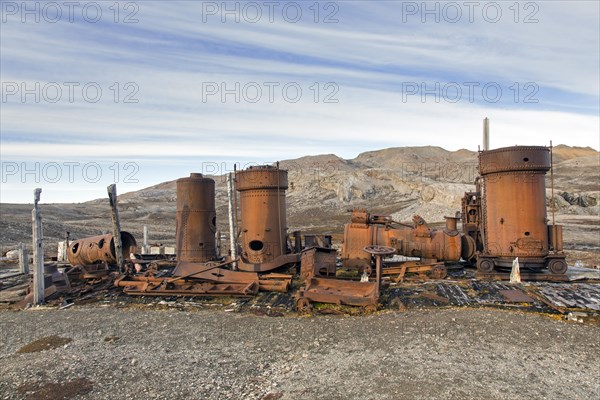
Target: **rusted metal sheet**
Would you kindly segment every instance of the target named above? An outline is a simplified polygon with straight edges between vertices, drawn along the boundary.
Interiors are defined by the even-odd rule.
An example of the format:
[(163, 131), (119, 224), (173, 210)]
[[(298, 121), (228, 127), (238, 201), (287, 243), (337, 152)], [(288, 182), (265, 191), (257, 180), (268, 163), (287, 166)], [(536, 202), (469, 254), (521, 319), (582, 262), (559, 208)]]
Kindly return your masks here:
[(535, 302), (533, 298), (527, 295), (523, 291), (516, 289), (506, 289), (498, 291), (504, 298), (507, 302), (520, 303), (530, 303)]
[(291, 254), (292, 250), (288, 248), (287, 239), (286, 204), (285, 193), (288, 186), (287, 171), (276, 167), (268, 166), (255, 166), (236, 173), (236, 190), (240, 192), (241, 232), (240, 238), (241, 254), (238, 269), (243, 271), (266, 272), (290, 263), (299, 262), (299, 255)]
[[(81, 265), (93, 265), (102, 262), (113, 265), (117, 263), (113, 234), (105, 234), (72, 241), (69, 245), (67, 256), (70, 264), (74, 266)], [(121, 231), (121, 237), (124, 259), (129, 259), (131, 253), (137, 252), (137, 245), (134, 237), (129, 232)]]
[[(553, 274), (565, 274), (567, 267), (562, 249), (562, 230), (556, 226), (551, 228), (556, 231), (549, 235), (550, 230), (547, 224), (545, 173), (551, 169), (550, 148), (538, 146), (515, 146), (479, 152), (479, 172), (481, 176), (481, 203), (483, 250), (477, 260), (477, 267), (480, 272), (489, 273), (496, 267), (509, 267), (513, 259), (518, 257), (521, 264), (524, 268), (539, 269), (548, 267)], [(550, 254), (550, 238), (555, 245)], [(463, 213), (465, 208), (463, 199)]]
[(335, 277), (336, 273), (336, 250), (323, 248), (314, 247), (304, 250), (301, 254), (301, 260), (300, 275), (303, 280), (306, 280), (313, 277)]
[(176, 180), (177, 190), (176, 238), (176, 255), (178, 261), (187, 262), (203, 262), (214, 260), (217, 256), (216, 238), (215, 181), (198, 173), (191, 173), (189, 177)]
[(456, 217), (446, 217), (447, 224), (445, 229), (441, 230), (430, 229), (424, 219), (417, 215), (414, 216), (412, 228), (408, 227), (397, 227), (397, 225), (406, 225), (395, 222), (388, 216), (372, 215), (363, 209), (353, 210), (351, 223), (345, 225), (341, 256), (344, 267), (362, 267), (368, 264), (370, 257), (363, 252), (363, 247), (371, 245), (379, 245), (393, 247), (397, 254), (411, 257), (415, 257), (435, 261), (458, 261), (462, 258), (469, 259), (473, 257), (474, 244), (469, 242), (469, 246), (463, 246), (463, 241), (470, 241), (470, 237), (466, 239), (456, 229)]

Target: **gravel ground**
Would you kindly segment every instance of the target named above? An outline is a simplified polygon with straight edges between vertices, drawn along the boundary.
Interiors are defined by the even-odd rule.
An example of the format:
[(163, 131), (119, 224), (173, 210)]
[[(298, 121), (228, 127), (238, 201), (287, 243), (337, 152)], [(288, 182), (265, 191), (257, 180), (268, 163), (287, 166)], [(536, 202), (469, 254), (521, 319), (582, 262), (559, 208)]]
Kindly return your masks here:
[[(0, 398), (61, 398), (71, 393), (63, 388), (53, 395), (33, 391), (37, 388), (53, 388), (52, 383), (71, 383), (84, 393), (77, 398), (90, 399), (329, 399), (587, 399), (600, 398), (600, 327), (559, 321), (542, 315), (487, 309), (437, 309), (358, 316), (269, 317), (218, 311), (191, 311), (124, 309), (95, 305), (73, 307), (63, 310), (32, 310), (17, 312), (1, 311)], [(54, 335), (73, 340), (54, 349), (31, 353), (18, 353), (19, 349), (35, 340)]]

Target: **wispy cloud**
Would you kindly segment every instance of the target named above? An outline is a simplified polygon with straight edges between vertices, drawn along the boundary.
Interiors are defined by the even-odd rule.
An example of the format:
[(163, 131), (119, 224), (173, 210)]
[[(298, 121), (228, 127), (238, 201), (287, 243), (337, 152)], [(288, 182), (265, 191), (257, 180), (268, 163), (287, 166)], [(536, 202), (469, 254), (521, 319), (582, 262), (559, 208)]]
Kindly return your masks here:
[[(259, 2), (263, 15), (255, 24), (249, 21), (255, 17), (247, 2), (228, 2), (226, 8), (240, 10), (237, 23), (233, 14), (222, 15), (223, 2), (177, 2), (139, 1), (119, 4), (118, 24), (108, 2), (101, 2), (103, 15), (97, 23), (89, 23), (79, 13), (73, 23), (64, 19), (52, 24), (44, 20), (21, 22), (20, 2), (2, 2), (0, 73), (3, 87), (0, 120), (2, 162), (97, 160), (105, 162), (143, 159), (145, 174), (141, 187), (188, 174), (201, 160), (250, 160), (271, 161), (309, 154), (335, 153), (346, 158), (381, 147), (430, 144), (452, 149), (478, 147), (483, 116), (492, 118), (492, 144), (496, 147), (517, 144), (546, 144), (550, 142), (599, 148), (599, 3), (586, 1), (522, 2), (500, 2), (502, 17), (496, 22), (489, 22), (495, 14), (481, 12), (490, 2), (479, 2), (469, 22), (468, 9), (458, 1), (463, 17), (454, 24), (446, 2), (427, 2), (428, 10), (438, 10), (438, 15), (424, 13), (423, 2), (381, 2), (359, 1), (299, 3), (303, 13), (299, 21), (293, 23), (281, 13), (288, 2), (278, 2), (271, 23), (267, 8)], [(3, 180), (2, 201), (30, 201), (21, 193), (38, 183)], [(69, 185), (55, 200), (89, 199), (89, 192)], [(149, 157), (173, 161), (167, 173), (147, 161)], [(132, 12), (138, 23), (122, 23)], [(180, 162), (182, 158), (198, 160), (188, 165)], [(16, 4), (16, 12), (5, 4)], [(456, 87), (462, 92), (457, 101)], [(138, 7), (125, 9), (129, 3)]]

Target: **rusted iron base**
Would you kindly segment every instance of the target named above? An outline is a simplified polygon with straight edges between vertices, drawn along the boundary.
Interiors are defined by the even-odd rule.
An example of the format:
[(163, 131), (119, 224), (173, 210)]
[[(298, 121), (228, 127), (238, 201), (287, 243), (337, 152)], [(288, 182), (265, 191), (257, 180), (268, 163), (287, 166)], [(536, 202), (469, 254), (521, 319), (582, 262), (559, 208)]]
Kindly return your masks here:
[(377, 287), (377, 282), (362, 282), (345, 280), (328, 278), (317, 278), (313, 277), (307, 281), (306, 287), (299, 290), (296, 296), (296, 301), (297, 309), (301, 310), (311, 302), (316, 302), (329, 303), (341, 305), (364, 306), (376, 306), (379, 299)]
[[(566, 274), (554, 274), (543, 272), (536, 272), (520, 271), (521, 281), (538, 281), (561, 282), (568, 282), (569, 280)], [(475, 274), (475, 278), (479, 280), (488, 281), (510, 281), (510, 272), (505, 273), (501, 272), (497, 272), (485, 273), (477, 271)]]
[(258, 282), (239, 283), (190, 282), (183, 280), (178, 280), (144, 277), (131, 277), (123, 276), (115, 281), (115, 286), (124, 288), (124, 293), (132, 295), (159, 296), (212, 296), (217, 295), (240, 296), (252, 296), (258, 293), (259, 287)]
[(447, 275), (447, 269), (443, 263), (422, 263), (419, 261), (404, 261), (406, 262), (394, 263), (387, 263), (388, 267), (382, 269), (382, 275), (387, 276), (391, 276), (391, 280), (396, 283), (404, 281), (406, 278), (406, 274), (418, 274), (421, 278), (432, 279), (444, 279)]

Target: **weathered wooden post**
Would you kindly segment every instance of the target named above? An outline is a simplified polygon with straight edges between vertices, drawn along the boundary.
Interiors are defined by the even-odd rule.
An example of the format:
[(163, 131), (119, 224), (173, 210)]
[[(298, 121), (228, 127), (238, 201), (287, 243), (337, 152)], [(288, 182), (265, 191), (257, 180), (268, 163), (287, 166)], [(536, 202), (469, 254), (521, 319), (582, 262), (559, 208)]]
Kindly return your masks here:
[(142, 254), (147, 254), (149, 253), (148, 242), (148, 226), (146, 225), (144, 225), (143, 230), (143, 243)]
[(29, 272), (29, 262), (27, 250), (24, 245), (23, 243), (19, 243), (18, 249), (19, 253), (18, 252), (19, 258), (19, 266), (20, 272), (24, 274), (28, 274)]
[(34, 304), (37, 305), (44, 303), (45, 297), (44, 267), (43, 238), (41, 214), (38, 206), (42, 189), (37, 187), (34, 191), (34, 207), (32, 211), (33, 248), (33, 284)]
[[(234, 261), (237, 257), (236, 238), (235, 231), (236, 233), (235, 219), (234, 214), (236, 211), (234, 207), (234, 200), (235, 192), (233, 186), (233, 177), (231, 172), (227, 176), (228, 207), (229, 213), (228, 217), (229, 223), (230, 246), (231, 256)], [(232, 262), (233, 270), (237, 270), (237, 262)]]
[(120, 225), (117, 204), (117, 198), (116, 185), (112, 184), (107, 187), (109, 200), (112, 212), (113, 232), (113, 237), (115, 248), (115, 253), (117, 261), (118, 266), (120, 271), (124, 273), (124, 262), (122, 246)]

